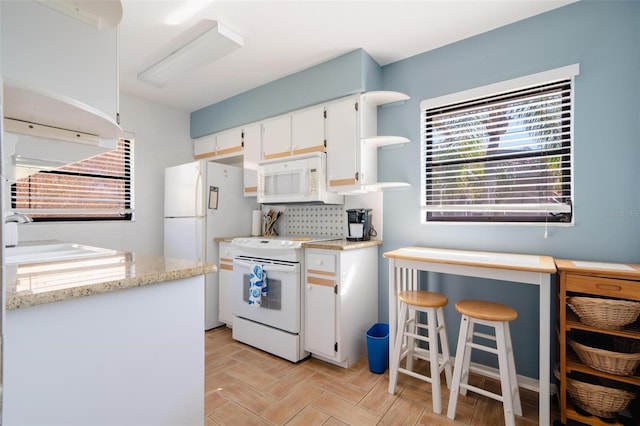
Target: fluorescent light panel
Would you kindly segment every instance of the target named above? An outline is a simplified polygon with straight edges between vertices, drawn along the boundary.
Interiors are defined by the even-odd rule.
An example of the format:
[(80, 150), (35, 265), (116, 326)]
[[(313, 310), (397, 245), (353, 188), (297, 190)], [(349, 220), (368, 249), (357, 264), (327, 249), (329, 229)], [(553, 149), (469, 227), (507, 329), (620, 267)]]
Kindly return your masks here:
[(215, 61), (244, 45), (243, 37), (234, 32), (222, 24), (211, 20), (211, 24), (207, 30), (197, 36), (145, 70), (138, 74), (138, 79), (152, 84), (161, 87), (170, 81), (194, 69)]

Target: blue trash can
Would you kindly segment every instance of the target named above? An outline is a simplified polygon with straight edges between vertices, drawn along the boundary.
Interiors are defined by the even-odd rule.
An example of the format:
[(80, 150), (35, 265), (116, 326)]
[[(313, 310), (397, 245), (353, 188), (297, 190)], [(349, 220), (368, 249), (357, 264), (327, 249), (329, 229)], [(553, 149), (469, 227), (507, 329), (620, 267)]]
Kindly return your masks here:
[(389, 357), (389, 325), (386, 323), (376, 323), (366, 332), (367, 348), (369, 368), (372, 373), (383, 374), (388, 367)]

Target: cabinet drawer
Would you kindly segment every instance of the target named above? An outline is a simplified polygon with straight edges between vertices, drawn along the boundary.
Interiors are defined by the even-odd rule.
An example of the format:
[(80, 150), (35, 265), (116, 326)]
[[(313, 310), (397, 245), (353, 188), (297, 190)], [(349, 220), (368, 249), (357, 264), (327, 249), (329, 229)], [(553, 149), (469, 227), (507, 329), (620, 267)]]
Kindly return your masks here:
[(334, 275), (336, 271), (336, 257), (330, 254), (314, 253), (308, 253), (307, 258), (307, 266), (306, 264), (307, 273), (313, 274), (328, 275)]
[(614, 279), (580, 275), (574, 274), (568, 274), (566, 278), (566, 291), (578, 292), (610, 297), (636, 300), (640, 300), (640, 282), (618, 279)]
[(224, 270), (233, 271), (233, 259), (231, 258), (220, 258), (218, 267), (220, 270)]
[(219, 262), (218, 269), (223, 270), (233, 271), (233, 260), (234, 254), (232, 245), (229, 243), (219, 243)]

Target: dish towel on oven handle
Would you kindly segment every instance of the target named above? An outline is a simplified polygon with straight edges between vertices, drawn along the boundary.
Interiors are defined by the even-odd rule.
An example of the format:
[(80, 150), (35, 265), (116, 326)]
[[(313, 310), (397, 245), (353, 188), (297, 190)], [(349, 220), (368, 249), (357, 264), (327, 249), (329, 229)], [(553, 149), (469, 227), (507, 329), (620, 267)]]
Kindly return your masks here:
[(267, 296), (267, 281), (266, 272), (264, 269), (263, 265), (257, 264), (251, 264), (251, 270), (249, 284), (249, 296), (248, 301), (249, 305), (253, 305), (255, 307), (259, 307), (262, 303), (261, 296)]

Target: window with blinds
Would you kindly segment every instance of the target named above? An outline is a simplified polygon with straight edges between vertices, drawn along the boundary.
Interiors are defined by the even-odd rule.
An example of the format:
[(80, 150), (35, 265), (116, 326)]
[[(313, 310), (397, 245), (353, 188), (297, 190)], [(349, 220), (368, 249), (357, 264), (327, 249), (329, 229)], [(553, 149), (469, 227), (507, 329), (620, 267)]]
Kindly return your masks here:
[(133, 141), (121, 138), (116, 149), (69, 165), (51, 170), (39, 172), (17, 180), (11, 187), (11, 201), (12, 209), (29, 215), (36, 221), (101, 220), (131, 220), (133, 216)]
[(501, 222), (572, 222), (572, 77), (445, 105), (422, 108), (422, 177), (422, 210), (426, 221)]

